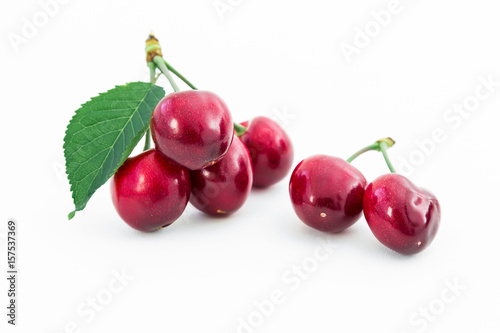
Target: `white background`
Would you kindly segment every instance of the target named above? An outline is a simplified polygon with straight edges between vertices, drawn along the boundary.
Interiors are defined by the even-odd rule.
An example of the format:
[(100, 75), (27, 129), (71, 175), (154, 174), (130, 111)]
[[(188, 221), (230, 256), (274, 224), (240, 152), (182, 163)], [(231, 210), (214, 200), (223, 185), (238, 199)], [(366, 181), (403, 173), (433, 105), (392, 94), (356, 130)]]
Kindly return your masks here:
[[(498, 263), (500, 223), (496, 211), (499, 203), (498, 136), (500, 89), (498, 85), (465, 117), (451, 121), (449, 109), (466, 101), (472, 103), (481, 77), (500, 82), (499, 4), (490, 0), (403, 0), (387, 25), (378, 31), (371, 12), (387, 9), (389, 1), (307, 1), (221, 0), (232, 8), (219, 16), (212, 0), (186, 1), (122, 1), (72, 0), (63, 4), (45, 21), (40, 2), (3, 0), (0, 5), (1, 137), (0, 191), (1, 267), (5, 271), (5, 224), (10, 217), (18, 221), (19, 241), (18, 326), (8, 332), (238, 332), (239, 318), (254, 325), (239, 332), (500, 332), (500, 295)], [(442, 206), (441, 228), (433, 244), (419, 256), (403, 257), (383, 247), (370, 233), (364, 218), (342, 235), (326, 235), (304, 226), (293, 213), (288, 195), (288, 179), (264, 191), (253, 191), (244, 207), (228, 219), (209, 219), (189, 205), (183, 217), (168, 228), (152, 234), (137, 233), (120, 220), (111, 203), (108, 184), (103, 186), (71, 222), (65, 218), (73, 208), (68, 182), (64, 176), (63, 140), (65, 128), (75, 109), (90, 98), (119, 84), (148, 79), (143, 43), (151, 30), (159, 37), (166, 59), (200, 88), (215, 92), (225, 100), (237, 122), (259, 115), (276, 116), (292, 138), (296, 152), (294, 165), (307, 156), (322, 153), (347, 158), (352, 152), (388, 135), (398, 142), (389, 152), (396, 167), (408, 171), (412, 159), (411, 181), (434, 192)], [(369, 153), (354, 163), (370, 181), (388, 171), (380, 154)], [(372, 28), (371, 38), (348, 60), (340, 49), (344, 42), (353, 45), (358, 30)], [(267, 304), (274, 289), (283, 292), (282, 302), (263, 318), (254, 302)], [(123, 270), (133, 278), (109, 300), (108, 285), (115, 283), (114, 274)], [(6, 279), (0, 278), (1, 330), (6, 326)], [(108, 302), (91, 316), (88, 301), (97, 296)], [(35, 17), (40, 27), (31, 35), (22, 36), (22, 28)], [(441, 128), (446, 140), (429, 145), (433, 132)], [(309, 273), (298, 280), (291, 269), (305, 265)], [(9, 41), (16, 35), (26, 39), (16, 47)], [(425, 156), (417, 143), (426, 141), (428, 152)], [(431, 307), (429, 320), (418, 313)], [(450, 291), (448, 285), (455, 283), (465, 289)], [(327, 259), (317, 262), (318, 250)], [(321, 241), (334, 251), (325, 253)], [(158, 82), (169, 91), (165, 79)]]

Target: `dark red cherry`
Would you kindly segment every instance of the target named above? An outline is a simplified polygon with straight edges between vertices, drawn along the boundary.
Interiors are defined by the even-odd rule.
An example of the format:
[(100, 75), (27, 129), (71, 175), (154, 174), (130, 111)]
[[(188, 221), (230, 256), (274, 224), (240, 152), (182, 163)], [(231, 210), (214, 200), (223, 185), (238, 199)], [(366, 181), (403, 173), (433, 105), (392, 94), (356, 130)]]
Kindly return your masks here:
[(248, 126), (247, 130), (241, 137), (241, 139), (248, 149), (251, 157), (253, 168), (253, 185), (256, 187), (267, 187), (276, 183), (285, 178), (291, 167), (293, 162), (293, 147), (290, 139), (283, 129), (274, 121), (266, 117), (261, 116), (253, 119)]
[(328, 232), (341, 232), (355, 223), (361, 217), (364, 191), (367, 183), (362, 173), (346, 161), (339, 158), (323, 155), (315, 155), (300, 162), (292, 173), (289, 185), (289, 192), (293, 207), (298, 217), (307, 225), (318, 230)]
[(379, 241), (393, 250), (402, 254), (414, 254), (422, 251), (430, 244), (435, 237), (440, 223), (440, 206), (436, 197), (429, 192), (416, 186), (405, 177), (397, 174), (387, 174), (378, 178), (368, 185), (365, 193), (363, 205), (364, 214), (370, 228)]
[(154, 109), (151, 120), (151, 129), (153, 140), (157, 149), (167, 157), (180, 165), (192, 170), (197, 170), (212, 164), (220, 159), (228, 150), (233, 137), (233, 125), (230, 113), (224, 102), (216, 95), (210, 92), (193, 90), (172, 93), (162, 99)]
[(188, 170), (166, 159), (153, 148), (137, 156), (127, 159), (114, 175), (111, 181), (111, 192), (114, 205), (121, 218), (134, 229), (147, 232), (168, 226), (181, 216), (187, 204), (190, 194), (190, 182)]
[(198, 209), (208, 214), (215, 215), (231, 214), (239, 209), (244, 203), (248, 196), (252, 186), (252, 169), (250, 157), (248, 150), (236, 134), (226, 155), (214, 165), (207, 167), (203, 169), (190, 172), (191, 180), (191, 193), (190, 202)]

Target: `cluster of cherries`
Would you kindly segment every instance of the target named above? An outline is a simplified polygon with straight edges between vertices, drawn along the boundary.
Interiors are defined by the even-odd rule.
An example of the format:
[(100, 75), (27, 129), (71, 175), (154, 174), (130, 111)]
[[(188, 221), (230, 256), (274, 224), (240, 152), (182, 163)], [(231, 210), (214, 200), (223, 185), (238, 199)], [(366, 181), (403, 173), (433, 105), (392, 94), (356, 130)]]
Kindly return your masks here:
[[(152, 33), (146, 42), (146, 60), (150, 70), (151, 82), (157, 82), (156, 69), (160, 70), (169, 81), (175, 91), (162, 99), (155, 107), (152, 113), (150, 128), (146, 134), (145, 151), (137, 156), (127, 159), (113, 176), (111, 183), (112, 200), (118, 213), (125, 222), (135, 229), (147, 232), (158, 230), (171, 224), (181, 216), (189, 202), (199, 210), (210, 215), (227, 216), (243, 206), (252, 187), (267, 187), (283, 179), (291, 168), (293, 161), (293, 148), (289, 137), (277, 123), (266, 117), (257, 117), (250, 122), (234, 124), (228, 108), (222, 99), (214, 93), (199, 90), (164, 60), (158, 40)], [(174, 74), (194, 90), (180, 91), (170, 72)], [(156, 147), (149, 150), (150, 132)]]
[(116, 209), (123, 220), (132, 227), (141, 231), (154, 231), (169, 225), (179, 218), (184, 211), (188, 202), (201, 211), (211, 215), (227, 215), (235, 212), (244, 204), (252, 187), (267, 187), (283, 179), (291, 168), (293, 160), (293, 149), (289, 137), (277, 123), (266, 117), (258, 117), (247, 123), (234, 125), (238, 129), (239, 137), (234, 129), (231, 115), (223, 100), (211, 92), (193, 90), (189, 91), (175, 92), (162, 99), (154, 109), (151, 120), (151, 131), (155, 147), (125, 161), (112, 178), (111, 185), (112, 199)]
[[(169, 225), (181, 216), (188, 202), (201, 211), (211, 215), (224, 216), (235, 212), (244, 204), (252, 187), (267, 187), (282, 180), (292, 167), (293, 149), (289, 137), (277, 123), (267, 117), (258, 117), (249, 122), (235, 124), (227, 107), (221, 98), (211, 92), (199, 91), (162, 58), (157, 38), (151, 35), (147, 42), (148, 61), (153, 79), (157, 68), (167, 77), (175, 91), (161, 100), (152, 113), (150, 129), (155, 147), (127, 160), (116, 172), (111, 183), (112, 199), (117, 211), (124, 221), (139, 231), (154, 231)], [(307, 225), (320, 231), (338, 233), (353, 225), (360, 218), (363, 211), (371, 230), (378, 240), (391, 249), (403, 254), (412, 254), (420, 252), (432, 242), (438, 230), (440, 219), (440, 207), (436, 197), (426, 190), (417, 187), (405, 177), (396, 173), (385, 151), (395, 143), (391, 138), (378, 141), (359, 151), (345, 161), (336, 157), (321, 155), (312, 156), (300, 162), (293, 171), (289, 184), (289, 192), (293, 207), (298, 217)], [(378, 178), (368, 185), (362, 173), (350, 164), (359, 155), (372, 150), (381, 151), (392, 173)], [(195, 90), (180, 91), (170, 75), (170, 70)]]
[[(435, 196), (426, 190), (417, 187), (405, 177), (396, 173), (385, 151), (395, 143), (391, 138), (380, 140), (356, 153), (346, 161), (337, 157), (318, 155), (307, 158), (300, 162), (293, 171), (289, 185), (289, 192), (293, 207), (297, 215), (305, 224), (320, 231), (337, 233), (343, 231), (355, 223), (361, 217), (362, 211), (372, 232), (380, 242), (394, 251), (404, 254), (415, 254), (425, 249), (433, 240), (438, 230), (440, 219), (440, 206)], [(361, 172), (349, 163), (358, 156), (370, 150), (381, 151), (392, 173), (380, 176), (367, 186), (367, 181)]]

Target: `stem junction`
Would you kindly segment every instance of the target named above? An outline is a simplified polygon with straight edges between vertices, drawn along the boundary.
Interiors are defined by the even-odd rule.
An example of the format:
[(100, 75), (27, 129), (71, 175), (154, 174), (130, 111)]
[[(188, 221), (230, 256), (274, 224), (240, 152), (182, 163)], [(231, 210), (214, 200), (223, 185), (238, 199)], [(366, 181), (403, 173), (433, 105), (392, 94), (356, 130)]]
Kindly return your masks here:
[[(198, 90), (191, 82), (173, 67), (164, 59), (159, 41), (155, 36), (151, 33), (146, 41), (146, 60), (150, 69), (151, 82), (155, 83), (158, 78), (154, 76), (157, 67), (163, 75), (167, 78), (174, 91), (177, 92), (180, 90), (170, 73), (171, 72), (181, 80), (193, 90)], [(247, 128), (237, 123), (234, 123), (234, 129), (238, 138), (246, 132)], [(150, 149), (150, 131), (148, 128), (146, 135), (146, 140), (144, 150)]]
[(395, 144), (394, 140), (388, 137), (377, 141), (374, 143), (360, 150), (346, 160), (349, 164), (356, 158), (361, 155), (369, 151), (377, 151), (382, 152), (385, 160), (388, 167), (392, 173), (396, 173), (396, 172), (389, 158), (387, 153), (387, 149), (391, 147)]

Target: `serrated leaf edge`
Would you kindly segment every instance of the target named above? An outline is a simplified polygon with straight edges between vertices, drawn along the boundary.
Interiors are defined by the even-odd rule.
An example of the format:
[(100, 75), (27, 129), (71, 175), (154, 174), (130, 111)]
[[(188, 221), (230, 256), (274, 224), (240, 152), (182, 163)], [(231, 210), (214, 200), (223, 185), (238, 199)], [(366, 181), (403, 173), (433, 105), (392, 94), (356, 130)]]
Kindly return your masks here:
[[(135, 82), (130, 82), (124, 85), (117, 85), (113, 88), (105, 92), (100, 93), (81, 105), (79, 109), (76, 110), (65, 131), (65, 137), (67, 136), (70, 126), (74, 123), (74, 119), (80, 110), (93, 101), (112, 90), (122, 87), (125, 87), (131, 84), (138, 83), (150, 84), (150, 91), (141, 99), (140, 106), (150, 94), (154, 94), (154, 87), (160, 88), (164, 95), (160, 99), (165, 95), (165, 93), (162, 87), (149, 83), (139, 81)], [(89, 199), (78, 209), (75, 199), (74, 185), (69, 177), (68, 168), (68, 163), (66, 147), (71, 141), (69, 142), (64, 142), (63, 147), (65, 159), (65, 164), (66, 170), (65, 170), (72, 194), (73, 201), (75, 205), (75, 210), (74, 210), (68, 214), (68, 219), (71, 220), (75, 216), (76, 212), (84, 209), (92, 196), (98, 188), (93, 191), (88, 193)], [(126, 146), (125, 150), (122, 154), (121, 159), (117, 166), (107, 177), (106, 181), (112, 176), (125, 161), (128, 157), (133, 149), (129, 148), (136, 139), (138, 135), (142, 138), (147, 129), (146, 125), (149, 125), (150, 121), (147, 121), (144, 125), (142, 130), (132, 139), (130, 144)], [(121, 134), (133, 117), (132, 115), (127, 123), (113, 144), (122, 136)], [(97, 172), (92, 180), (92, 184), (94, 182), (99, 172)], [(112, 149), (110, 149), (106, 156), (105, 160), (107, 159)], [(136, 141), (140, 141), (140, 137), (139, 139)], [(128, 151), (129, 153), (125, 155)]]

